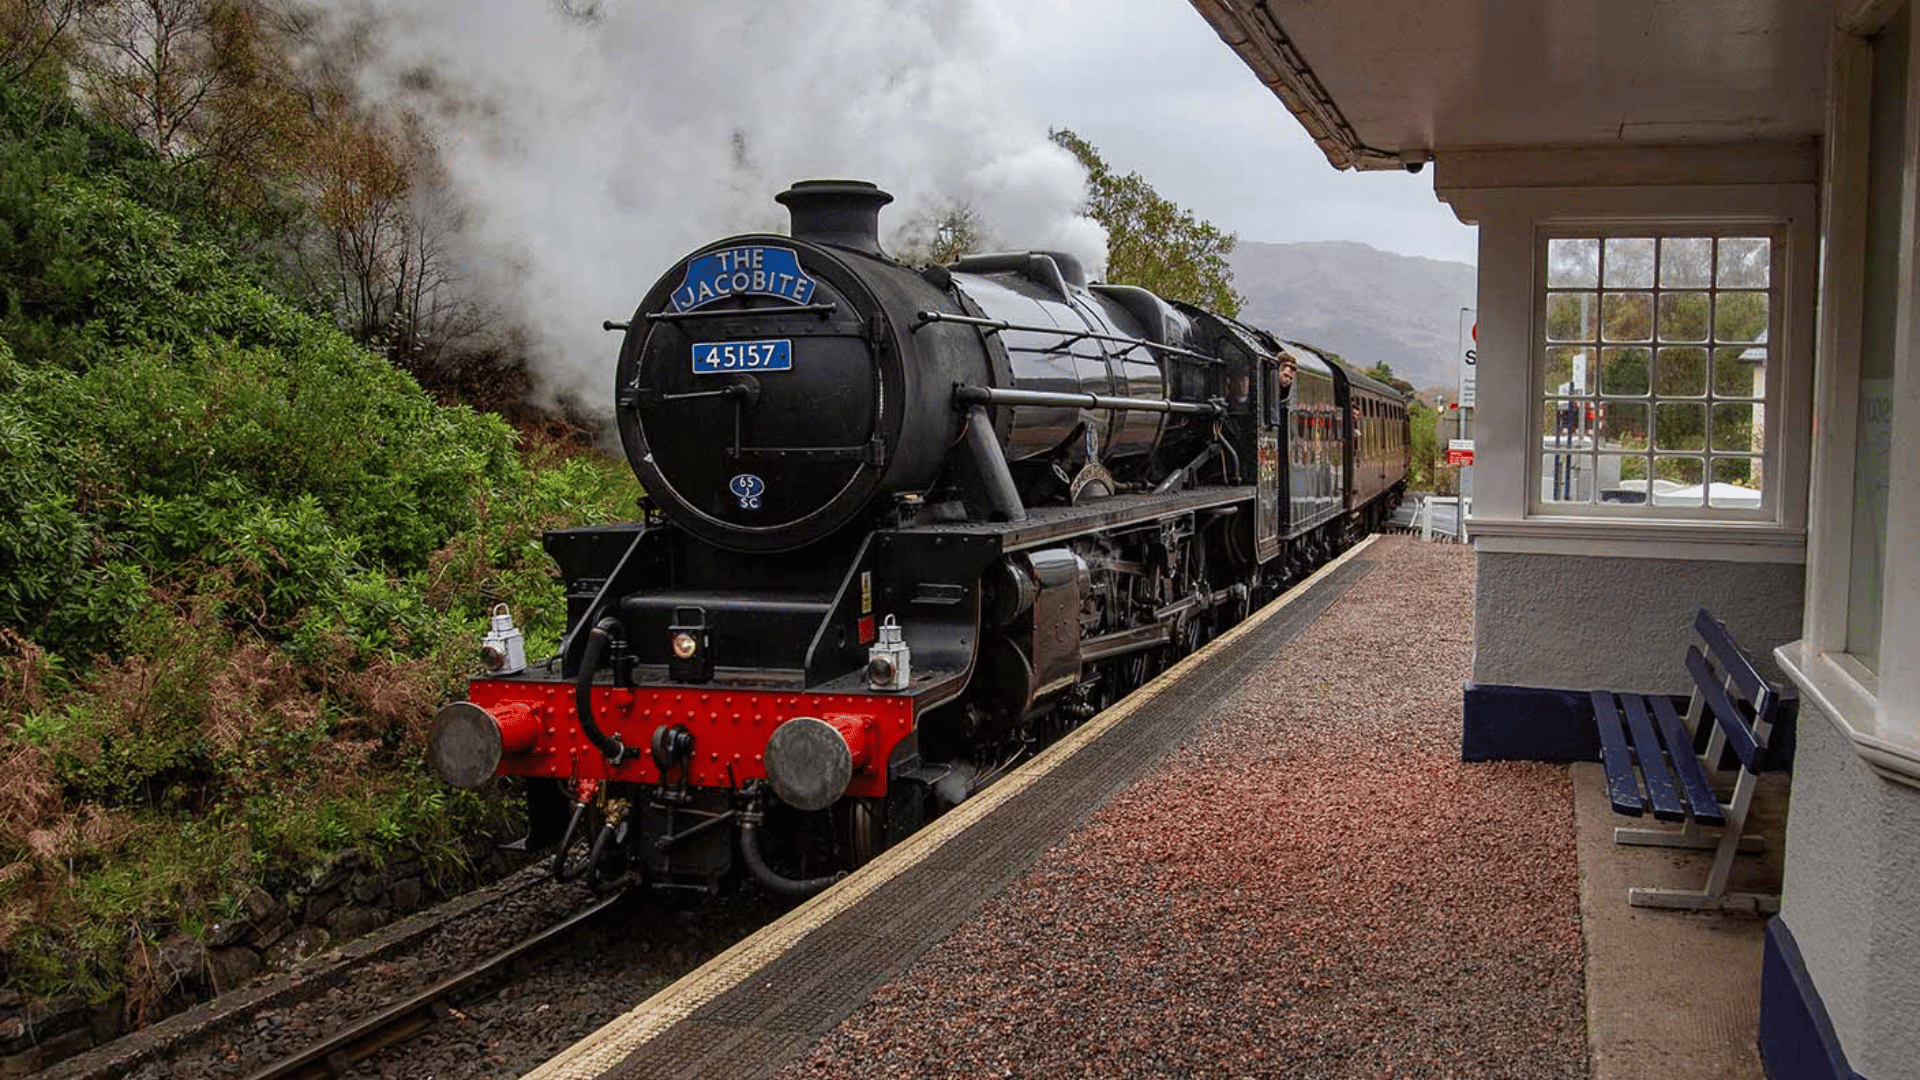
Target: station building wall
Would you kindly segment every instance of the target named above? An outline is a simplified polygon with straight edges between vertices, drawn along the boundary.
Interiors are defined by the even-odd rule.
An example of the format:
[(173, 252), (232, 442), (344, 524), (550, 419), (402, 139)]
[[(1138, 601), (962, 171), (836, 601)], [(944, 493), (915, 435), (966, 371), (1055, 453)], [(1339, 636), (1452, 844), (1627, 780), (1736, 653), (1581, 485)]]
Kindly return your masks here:
[(1920, 783), (1920, 473), (1920, 254), (1920, 54), (1912, 2), (1837, 6), (1822, 175), (1823, 240), (1816, 406), (1820, 429), (1812, 460), (1805, 616), (1801, 637), (1776, 649), (1774, 658), (1800, 692), (1801, 712), (1791, 792), (1781, 912), (1770, 924), (1762, 980), (1761, 1052), (1770, 1080), (1869, 1080), (1920, 1075)]
[[(1498, 552), (1479, 552), (1472, 681), (1465, 687), (1464, 760), (1597, 761), (1599, 747), (1586, 690), (1605, 689), (1686, 697), (1692, 686), (1681, 660), (1698, 638), (1691, 626), (1703, 606), (1727, 624), (1763, 673), (1781, 685), (1786, 681), (1772, 661), (1772, 649), (1800, 636), (1804, 567), (1790, 564)], [(1798, 720), (1783, 724), (1775, 744), (1790, 749)]]
[[(1479, 568), (1474, 676), (1465, 693), (1464, 757), (1574, 759), (1594, 752), (1585, 688), (1685, 692), (1679, 666), (1697, 607), (1715, 610), (1754, 657), (1799, 693), (1781, 915), (1768, 924), (1758, 1040), (1769, 1080), (1869, 1080), (1913, 1076), (1920, 1052), (1920, 768), (1920, 475), (1908, 466), (1920, 457), (1920, 190), (1920, 44), (1909, 3), (1841, 5), (1827, 125), (1819, 143), (1476, 152), (1436, 157), (1439, 194), (1481, 227), (1479, 393), (1473, 532)], [(1775, 240), (1790, 249), (1775, 298), (1783, 316), (1770, 339), (1780, 385), (1767, 402), (1769, 514), (1640, 515), (1542, 504), (1541, 433), (1543, 315), (1553, 290), (1541, 281), (1546, 245), (1565, 227), (1679, 235), (1738, 219), (1784, 223)]]
[[(1770, 926), (1761, 1029), (1771, 1080), (1842, 1080), (1851, 1073), (1867, 1080), (1912, 1076), (1920, 1065), (1920, 962), (1920, 911), (1920, 789), (1889, 782), (1867, 765), (1830, 717), (1808, 702), (1803, 707), (1793, 778), (1781, 916)], [(1827, 1019), (1828, 1037), (1810, 1015), (1816, 1008)], [(1783, 959), (1797, 951), (1798, 965)]]
[[(1598, 688), (1684, 695), (1691, 686), (1682, 664), (1697, 609), (1711, 609), (1764, 667), (1773, 648), (1800, 636), (1804, 604), (1807, 478), (1811, 430), (1819, 156), (1816, 143), (1795, 142), (1665, 148), (1464, 152), (1436, 160), (1440, 196), (1480, 229), (1476, 463), (1470, 524), (1478, 567), (1473, 674), (1464, 694), (1463, 756), (1469, 760), (1512, 759), (1561, 761), (1598, 758), (1587, 691)], [(1764, 510), (1558, 503), (1547, 496), (1543, 408), (1552, 416), (1559, 372), (1549, 323), (1549, 244), (1564, 236), (1681, 238), (1741, 233), (1772, 236), (1768, 382), (1765, 395)], [(1591, 374), (1582, 407), (1657, 410), (1666, 406), (1605, 398), (1603, 382)], [(1615, 346), (1591, 330), (1583, 368), (1597, 367)], [(1665, 356), (1657, 340), (1630, 346)]]
[[(1766, 656), (1799, 693), (1781, 914), (1768, 923), (1758, 1044), (1769, 1080), (1893, 1080), (1920, 1075), (1920, 467), (1920, 74), (1920, 36), (1914, 0), (1838, 0), (1784, 7), (1831, 31), (1824, 117), (1816, 139), (1740, 139), (1740, 131), (1805, 131), (1807, 118), (1777, 123), (1806, 88), (1788, 65), (1754, 65), (1780, 79), (1781, 109), (1761, 91), (1753, 121), (1660, 99), (1699, 92), (1683, 80), (1604, 99), (1622, 122), (1596, 146), (1593, 125), (1555, 133), (1553, 88), (1506, 136), (1420, 146), (1459, 102), (1421, 100), (1444, 84), (1416, 66), (1431, 54), (1485, 82), (1517, 49), (1578, 50), (1643, 25), (1625, 16), (1534, 26), (1520, 39), (1464, 10), (1455, 24), (1493, 29), (1464, 46), (1411, 47), (1447, 17), (1395, 25), (1301, 18), (1321, 33), (1315, 56), (1352, 50), (1364, 71), (1386, 41), (1414, 60), (1410, 76), (1380, 68), (1366, 119), (1385, 133), (1400, 124), (1402, 164), (1431, 153), (1437, 194), (1480, 231), (1476, 462), (1469, 521), (1479, 570), (1473, 681), (1466, 686), (1464, 756), (1564, 759), (1592, 753), (1586, 688), (1681, 692), (1680, 663), (1695, 608), (1715, 610), (1757, 661)], [(1553, 244), (1575, 239), (1726, 237), (1755, 238), (1760, 230), (1776, 245), (1766, 357), (1765, 446), (1708, 446), (1697, 456), (1765, 456), (1765, 497), (1749, 510), (1661, 511), (1653, 483), (1684, 471), (1658, 467), (1659, 443), (1606, 445), (1606, 426), (1565, 421), (1606, 404), (1636, 410), (1635, 391), (1559, 390), (1583, 380), (1551, 354), (1558, 345), (1583, 346), (1604, 367), (1609, 348), (1661, 349), (1660, 335), (1551, 334), (1555, 303), (1587, 293), (1604, 313), (1608, 283), (1554, 282)], [(1261, 4), (1273, 30), (1262, 31), (1223, 4), (1195, 2), (1342, 169), (1378, 149), (1362, 144), (1311, 72), (1285, 50), (1278, 24), (1314, 5)], [(1760, 42), (1821, 48), (1822, 42), (1754, 34), (1709, 12), (1668, 45), (1740, 55)], [(1647, 293), (1656, 308), (1667, 282), (1620, 281), (1617, 294)], [(1638, 477), (1609, 469), (1639, 448), (1649, 462)], [(1703, 397), (1710, 413), (1718, 394), (1656, 387), (1650, 396)], [(1635, 478), (1645, 486), (1644, 510), (1627, 509)], [(1568, 499), (1566, 461), (1584, 460)], [(1673, 287), (1721, 294), (1719, 280)], [(1674, 143), (1638, 142), (1663, 131)]]
[(1798, 564), (1756, 564), (1489, 552), (1480, 554), (1473, 675), (1476, 684), (1609, 689), (1654, 694), (1687, 695), (1692, 686), (1679, 660), (1696, 640), (1691, 628), (1696, 611), (1705, 606), (1733, 628), (1758, 665), (1778, 682), (1782, 677), (1771, 661), (1772, 649), (1800, 636), (1803, 570)]
[[(1430, 146), (1437, 194), (1480, 231), (1475, 465), (1469, 521), (1479, 570), (1473, 679), (1465, 689), (1464, 757), (1577, 758), (1593, 753), (1587, 688), (1683, 692), (1680, 663), (1697, 607), (1715, 610), (1757, 661), (1765, 658), (1799, 693), (1781, 914), (1768, 924), (1758, 1045), (1769, 1080), (1892, 1080), (1920, 1075), (1920, 605), (1920, 182), (1920, 34), (1913, 0), (1835, 0), (1812, 14), (1832, 32), (1825, 116), (1816, 139), (1741, 139), (1740, 131), (1803, 131), (1810, 125), (1723, 117), (1675, 123), (1660, 96), (1695, 92), (1682, 81), (1620, 98), (1621, 124), (1611, 137), (1590, 126), (1553, 138), (1551, 95), (1506, 137)], [(1767, 387), (1747, 445), (1714, 445), (1710, 420), (1706, 447), (1658, 443), (1662, 400), (1713, 416), (1721, 390), (1605, 388), (1586, 377), (1634, 347), (1652, 356), (1641, 378), (1657, 382), (1662, 350), (1704, 346), (1714, 370), (1758, 344)], [(1665, 280), (1665, 271), (1608, 284), (1605, 266), (1615, 240), (1660, 252), (1702, 237), (1773, 250), (1771, 282)], [(1370, 148), (1322, 121), (1346, 119), (1306, 91), (1324, 90), (1281, 50), (1253, 48), (1247, 64), (1276, 88), (1339, 168)], [(1608, 325), (1608, 303), (1659, 312), (1668, 294), (1711, 294), (1714, 332), (1691, 339), (1684, 324), (1638, 336)], [(1496, 34), (1445, 58), (1493, 69), (1511, 46), (1581, 49), (1628, 24), (1611, 18), (1540, 29), (1539, 41), (1511, 42)], [(1724, 477), (1753, 502), (1695, 500), (1654, 486), (1708, 474), (1721, 456), (1757, 460), (1765, 468)], [(1420, 132), (1447, 110), (1416, 99), (1433, 82), (1416, 75), (1362, 100)], [(1720, 297), (1765, 292), (1770, 319), (1764, 339), (1719, 333)], [(1427, 24), (1396, 37), (1360, 19), (1318, 50), (1377, 55), (1375, 36), (1406, 43)], [(1748, 32), (1707, 16), (1686, 47), (1742, 49)], [(1598, 244), (1600, 271), (1582, 277), (1556, 258), (1571, 243)], [(1241, 19), (1208, 15), (1238, 49)], [(1724, 396), (1737, 410), (1755, 404), (1735, 378)], [(1652, 416), (1636, 445), (1622, 414)], [(1562, 323), (1569, 302), (1582, 307), (1572, 333)], [(1660, 130), (1675, 143), (1634, 142)], [(1416, 133), (1399, 145), (1422, 153)], [(1586, 351), (1584, 368), (1563, 354)]]

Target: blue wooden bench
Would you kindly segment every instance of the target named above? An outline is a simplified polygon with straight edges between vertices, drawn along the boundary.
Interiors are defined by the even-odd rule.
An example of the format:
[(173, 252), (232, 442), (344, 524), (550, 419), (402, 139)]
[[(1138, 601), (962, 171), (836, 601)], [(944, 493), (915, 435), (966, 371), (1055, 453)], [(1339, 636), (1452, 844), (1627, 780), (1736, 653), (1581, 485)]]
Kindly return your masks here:
[[(1715, 853), (1704, 889), (1630, 888), (1629, 901), (1633, 906), (1703, 910), (1778, 911), (1779, 896), (1725, 891), (1736, 852), (1762, 850), (1764, 838), (1743, 834), (1758, 774), (1766, 768), (1766, 751), (1780, 699), (1717, 618), (1703, 608), (1693, 623), (1705, 647), (1689, 646), (1685, 664), (1695, 686), (1684, 716), (1666, 696), (1591, 691), (1610, 803), (1616, 813), (1680, 824), (1680, 829), (1616, 828), (1616, 843), (1709, 850)], [(1736, 767), (1730, 798), (1722, 802), (1714, 786), (1719, 764), (1730, 755)], [(1702, 724), (1711, 726), (1704, 752), (1696, 749)]]

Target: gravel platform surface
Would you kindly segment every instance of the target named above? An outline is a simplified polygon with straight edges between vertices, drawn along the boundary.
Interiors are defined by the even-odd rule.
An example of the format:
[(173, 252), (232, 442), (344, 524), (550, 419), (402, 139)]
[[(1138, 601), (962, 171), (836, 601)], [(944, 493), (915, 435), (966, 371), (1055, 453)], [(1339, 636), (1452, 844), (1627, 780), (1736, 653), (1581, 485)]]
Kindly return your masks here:
[(1271, 659), (1158, 769), (1112, 801), (779, 1076), (790, 1078), (926, 1076), (1113, 1077), (1587, 1077), (1588, 1070), (1571, 789), (1561, 766), (1460, 763), (1461, 684), (1469, 674), (1474, 566), (1470, 549), (1386, 537), (1369, 552), (1375, 567), (1288, 648)]

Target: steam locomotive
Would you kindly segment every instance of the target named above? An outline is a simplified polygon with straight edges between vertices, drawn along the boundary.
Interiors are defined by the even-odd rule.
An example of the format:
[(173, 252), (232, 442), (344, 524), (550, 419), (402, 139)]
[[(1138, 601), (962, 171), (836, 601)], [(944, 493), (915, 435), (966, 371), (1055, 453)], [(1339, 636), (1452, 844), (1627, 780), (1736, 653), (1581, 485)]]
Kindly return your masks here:
[(530, 664), (509, 613), (498, 609), (481, 654), (489, 671), (434, 719), (429, 754), (448, 783), (472, 788), (499, 774), (525, 778), (530, 847), (554, 846), (554, 872), (604, 886), (640, 879), (657, 886), (720, 890), (748, 875), (773, 892), (807, 895), (984, 787), (1385, 520), (1404, 488), (1409, 430), (1402, 395), (1312, 348), (1136, 287), (1089, 283), (1073, 256), (1037, 251), (971, 255), (945, 266), (910, 267), (887, 257), (878, 242), (878, 214), (891, 197), (868, 182), (804, 181), (775, 197), (791, 211), (791, 235), (738, 235), (699, 249), (669, 269), (623, 325), (614, 396), (623, 450), (648, 493), (641, 522), (549, 532), (543, 542), (565, 579), (570, 627), (555, 658)]

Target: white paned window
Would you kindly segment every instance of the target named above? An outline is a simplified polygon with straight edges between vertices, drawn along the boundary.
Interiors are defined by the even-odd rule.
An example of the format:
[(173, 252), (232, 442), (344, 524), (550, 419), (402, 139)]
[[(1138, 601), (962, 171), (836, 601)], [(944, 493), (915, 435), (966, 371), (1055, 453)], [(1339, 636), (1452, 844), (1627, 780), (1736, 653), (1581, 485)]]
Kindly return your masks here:
[(1785, 241), (1781, 227), (1744, 225), (1664, 231), (1633, 229), (1542, 235), (1532, 366), (1538, 474), (1530, 485), (1535, 513), (1760, 521), (1775, 517), (1780, 485), (1773, 481), (1775, 448), (1766, 419), (1777, 403), (1778, 348)]

